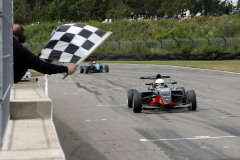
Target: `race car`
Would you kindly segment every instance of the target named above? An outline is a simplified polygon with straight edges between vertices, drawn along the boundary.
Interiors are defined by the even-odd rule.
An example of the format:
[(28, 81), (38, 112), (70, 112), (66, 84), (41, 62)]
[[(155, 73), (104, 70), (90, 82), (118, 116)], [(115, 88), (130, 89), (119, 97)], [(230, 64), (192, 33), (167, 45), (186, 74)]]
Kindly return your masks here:
[(88, 74), (90, 72), (101, 72), (106, 71), (104, 72), (109, 72), (109, 68), (108, 65), (104, 65), (104, 67), (102, 64), (98, 63), (94, 60), (92, 60), (89, 64), (88, 66), (80, 66), (80, 73), (84, 73), (85, 70), (85, 74)]
[[(146, 79), (150, 79), (155, 81), (153, 82), (144, 84), (149, 86), (147, 91), (138, 91), (135, 89), (129, 89), (127, 93), (128, 102), (128, 106), (129, 108), (133, 108), (133, 112), (135, 113), (139, 113), (143, 110), (157, 110), (162, 111), (171, 110), (175, 108), (188, 108), (189, 111), (195, 111), (197, 108), (197, 104), (196, 95), (194, 90), (187, 90), (186, 92), (184, 87), (178, 87), (174, 89), (174, 84), (177, 84), (177, 82), (172, 82), (170, 76), (163, 76), (159, 74), (156, 76), (144, 77), (140, 77), (141, 80)], [(168, 79), (168, 81), (165, 80)]]

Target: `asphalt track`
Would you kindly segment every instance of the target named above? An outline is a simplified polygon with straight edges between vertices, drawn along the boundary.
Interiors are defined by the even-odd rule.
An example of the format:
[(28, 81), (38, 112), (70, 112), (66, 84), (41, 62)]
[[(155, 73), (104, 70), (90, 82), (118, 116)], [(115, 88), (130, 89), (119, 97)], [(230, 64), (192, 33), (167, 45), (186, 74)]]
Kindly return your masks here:
[[(240, 74), (226, 72), (196, 69), (170, 66), (148, 65), (114, 64), (109, 64), (110, 73), (100, 73), (80, 74), (79, 71), (63, 80), (61, 74), (48, 76), (48, 94), (53, 102), (53, 113), (54, 121), (59, 138), (67, 160), (240, 160), (240, 97)], [(186, 109), (178, 109), (170, 111), (147, 111), (137, 114), (127, 107), (127, 90), (131, 88), (145, 90), (144, 83), (140, 83), (139, 76), (152, 76), (158, 73), (165, 75), (171, 75), (172, 81), (176, 81), (179, 83), (174, 87), (181, 86), (188, 90), (195, 90), (197, 97), (197, 102), (198, 106), (197, 111), (189, 111)], [(44, 77), (40, 77), (39, 82), (41, 87), (44, 88)]]

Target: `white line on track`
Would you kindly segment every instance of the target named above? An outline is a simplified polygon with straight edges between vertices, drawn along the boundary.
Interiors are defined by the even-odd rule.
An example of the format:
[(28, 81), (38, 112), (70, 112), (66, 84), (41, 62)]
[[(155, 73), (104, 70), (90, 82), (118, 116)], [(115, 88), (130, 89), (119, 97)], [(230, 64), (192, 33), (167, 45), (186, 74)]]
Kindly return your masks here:
[[(228, 149), (232, 147), (230, 146), (221, 146), (223, 147), (219, 147), (217, 148), (221, 148)], [(205, 149), (209, 148), (210, 147), (203, 146), (203, 147), (200, 148)], [(211, 148), (212, 148), (212, 147), (211, 146)]]
[[(121, 90), (126, 88), (112, 88), (110, 89), (91, 89), (91, 91), (98, 91), (111, 90)], [(82, 92), (86, 91), (88, 90), (79, 90), (77, 91)]]
[(213, 139), (228, 138), (236, 138), (236, 136), (220, 136), (216, 137), (206, 136), (195, 136), (197, 137), (187, 138), (180, 138), (166, 139), (138, 139), (142, 142), (146, 142), (157, 141), (172, 141), (187, 140), (194, 140), (209, 139)]
[[(233, 74), (240, 75), (240, 73), (232, 72), (228, 71), (214, 70), (208, 69), (194, 68), (188, 67), (178, 66), (174, 66), (168, 65), (169, 66), (176, 68), (187, 68), (195, 70), (200, 70), (207, 71), (220, 72), (229, 73)], [(166, 66), (167, 66), (167, 65), (166, 65)]]
[(76, 93), (64, 93), (65, 95), (68, 94), (78, 94)]
[(99, 120), (103, 121), (106, 121), (107, 119), (94, 120), (90, 120), (88, 119), (84, 121), (88, 122), (95, 121), (101, 121)]
[(206, 102), (213, 101), (219, 102), (221, 100), (208, 100), (204, 99), (206, 100), (202, 100)]
[(126, 106), (128, 104), (124, 104), (114, 105), (110, 104), (108, 105), (96, 105), (99, 106)]
[(229, 146), (223, 146), (223, 148), (232, 148)]

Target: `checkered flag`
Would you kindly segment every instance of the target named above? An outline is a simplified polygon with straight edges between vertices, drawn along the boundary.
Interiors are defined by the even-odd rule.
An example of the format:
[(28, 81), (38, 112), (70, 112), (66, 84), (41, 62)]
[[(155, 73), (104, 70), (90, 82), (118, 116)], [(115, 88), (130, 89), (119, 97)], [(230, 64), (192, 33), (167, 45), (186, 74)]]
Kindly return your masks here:
[(96, 48), (110, 36), (112, 32), (106, 32), (95, 27), (89, 25), (77, 24), (66, 24), (59, 26), (53, 30), (51, 38), (41, 52), (40, 58), (60, 61), (61, 62), (67, 62), (74, 63), (78, 65), (79, 64), (87, 58)]

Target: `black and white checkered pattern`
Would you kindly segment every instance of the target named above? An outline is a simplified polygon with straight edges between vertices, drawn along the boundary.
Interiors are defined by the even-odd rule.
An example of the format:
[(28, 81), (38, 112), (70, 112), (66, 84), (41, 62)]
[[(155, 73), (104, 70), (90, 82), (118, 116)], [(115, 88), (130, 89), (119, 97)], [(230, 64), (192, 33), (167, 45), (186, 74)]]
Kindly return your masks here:
[(65, 62), (76, 63), (82, 58), (87, 55), (86, 54), (96, 43), (102, 40), (102, 37), (108, 32), (106, 32), (95, 27), (89, 25), (77, 24), (65, 24), (60, 26), (59, 26), (53, 31), (51, 39), (49, 41), (44, 48), (45, 49), (42, 49), (40, 58), (47, 59), (56, 60), (61, 62)]

